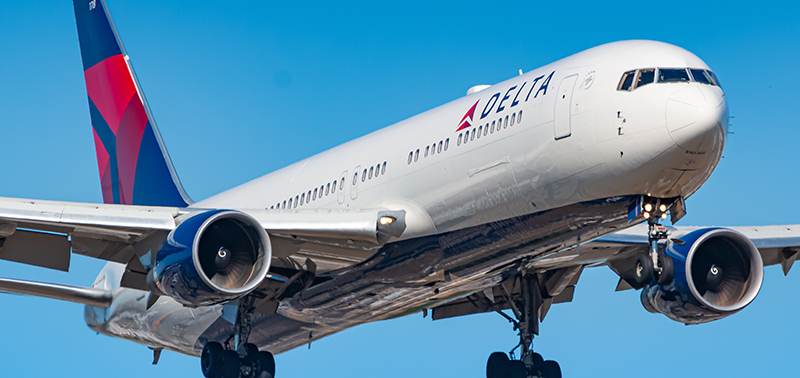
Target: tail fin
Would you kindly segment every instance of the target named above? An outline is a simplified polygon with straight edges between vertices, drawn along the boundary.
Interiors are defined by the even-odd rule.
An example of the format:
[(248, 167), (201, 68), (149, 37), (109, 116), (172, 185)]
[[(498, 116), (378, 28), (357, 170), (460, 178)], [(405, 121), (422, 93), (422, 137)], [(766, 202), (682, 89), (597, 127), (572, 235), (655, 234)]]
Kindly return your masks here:
[(104, 202), (118, 204), (185, 207), (192, 202), (182, 187), (154, 121), (131, 64), (117, 33), (104, 0), (73, 0), (86, 84)]

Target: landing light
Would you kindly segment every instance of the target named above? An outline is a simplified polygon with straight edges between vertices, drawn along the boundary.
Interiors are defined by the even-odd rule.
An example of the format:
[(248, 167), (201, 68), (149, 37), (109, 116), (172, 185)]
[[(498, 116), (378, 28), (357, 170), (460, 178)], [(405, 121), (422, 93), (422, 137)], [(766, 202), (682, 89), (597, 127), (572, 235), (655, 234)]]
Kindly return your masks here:
[(393, 223), (396, 219), (392, 217), (388, 216), (383, 216), (379, 218), (379, 223), (382, 225), (389, 225)]
[(650, 217), (650, 213), (648, 212), (644, 212), (643, 215), (645, 219), (649, 219)]
[(661, 212), (665, 212), (667, 210), (667, 206), (665, 204), (661, 204), (659, 209), (660, 209)]
[(652, 210), (652, 205), (650, 203), (646, 203), (644, 207), (645, 211), (647, 211), (648, 212)]
[(667, 214), (666, 213), (662, 213), (661, 216), (662, 219), (666, 219), (667, 218)]

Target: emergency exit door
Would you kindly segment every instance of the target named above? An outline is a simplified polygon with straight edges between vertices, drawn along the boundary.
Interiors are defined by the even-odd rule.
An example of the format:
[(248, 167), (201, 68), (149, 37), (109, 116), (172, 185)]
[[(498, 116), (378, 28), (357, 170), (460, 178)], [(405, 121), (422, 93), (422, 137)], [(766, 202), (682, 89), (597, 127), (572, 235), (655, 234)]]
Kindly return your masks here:
[(559, 86), (555, 105), (554, 118), (554, 136), (556, 140), (566, 138), (571, 135), (571, 108), (573, 92), (577, 79), (578, 75), (576, 74), (567, 77), (563, 79)]

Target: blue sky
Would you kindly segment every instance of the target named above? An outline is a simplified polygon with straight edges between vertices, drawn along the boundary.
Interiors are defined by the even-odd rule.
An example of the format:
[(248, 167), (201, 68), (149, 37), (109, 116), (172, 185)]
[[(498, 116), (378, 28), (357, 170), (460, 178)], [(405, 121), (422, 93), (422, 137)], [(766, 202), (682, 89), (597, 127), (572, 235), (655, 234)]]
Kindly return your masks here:
[[(320, 3), (111, 1), (110, 8), (184, 186), (196, 201), (311, 155), (459, 97), (472, 85), (495, 83), (598, 44), (626, 39), (654, 39), (682, 46), (704, 59), (720, 77), (728, 99), (733, 131), (720, 166), (703, 188), (687, 201), (688, 213), (681, 225), (755, 225), (800, 223), (797, 142), (800, 137), (800, 123), (792, 112), (796, 110), (800, 78), (793, 68), (800, 59), (800, 26), (795, 5), (740, 4), (549, 2), (406, 2)], [(584, 271), (573, 302), (552, 307), (534, 344), (546, 358), (558, 360), (566, 377), (593, 376), (793, 376), (800, 330), (800, 271), (784, 277), (778, 267), (768, 267), (760, 296), (743, 312), (711, 324), (687, 327), (643, 310), (636, 291), (614, 293), (617, 278), (607, 267)], [(0, 1), (0, 196), (90, 202), (102, 202), (72, 5), (69, 1)], [(326, 377), (484, 376), (486, 357), (493, 351), (511, 349), (517, 339), (509, 324), (497, 315), (479, 315), (435, 322), (415, 316), (357, 327), (276, 357), (279, 377)], [(3, 294), (0, 315), (0, 353), (7, 376), (118, 377), (200, 377), (199, 360), (165, 351), (159, 366), (150, 366), (151, 352), (143, 346), (94, 334), (84, 325), (81, 305)], [(103, 263), (75, 256), (71, 273), (52, 272), (11, 263), (0, 263), (0, 276), (89, 285)]]

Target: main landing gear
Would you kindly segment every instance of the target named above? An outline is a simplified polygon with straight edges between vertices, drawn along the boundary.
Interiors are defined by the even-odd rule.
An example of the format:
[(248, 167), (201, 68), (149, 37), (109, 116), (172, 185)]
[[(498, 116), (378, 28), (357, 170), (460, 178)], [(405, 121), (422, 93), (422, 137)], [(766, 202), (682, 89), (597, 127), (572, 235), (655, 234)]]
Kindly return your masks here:
[[(500, 311), (497, 312), (514, 324), (514, 329), (519, 330), (520, 342), (508, 355), (503, 352), (496, 352), (491, 354), (487, 362), (486, 374), (487, 378), (525, 378), (529, 377), (546, 378), (561, 378), (561, 370), (557, 362), (550, 360), (545, 361), (539, 353), (535, 353), (532, 347), (534, 335), (538, 335), (539, 311), (543, 303), (543, 298), (537, 275), (523, 273), (520, 279), (521, 283), (521, 296), (516, 303), (511, 297), (505, 287), (501, 286), (516, 318), (512, 318)], [(515, 351), (520, 348), (520, 359), (515, 359)]]
[(639, 255), (636, 260), (634, 267), (634, 278), (636, 285), (635, 289), (640, 289), (651, 283), (654, 277), (658, 285), (665, 286), (670, 284), (673, 280), (674, 266), (672, 258), (665, 254), (659, 254), (659, 241), (668, 239), (669, 234), (666, 227), (659, 224), (660, 219), (666, 219), (667, 206), (656, 199), (656, 203), (645, 203), (642, 207), (644, 211), (643, 214), (648, 223), (648, 230), (649, 254), (645, 255)]
[[(201, 367), (204, 377), (209, 378), (275, 378), (275, 363), (273, 355), (266, 351), (259, 351), (255, 344), (247, 343), (251, 329), (251, 317), (254, 310), (254, 297), (247, 296), (240, 299), (236, 311), (235, 329), (234, 333), (225, 343), (209, 342), (204, 346), (201, 356)], [(235, 350), (224, 348), (230, 344), (231, 339), (234, 339)]]

